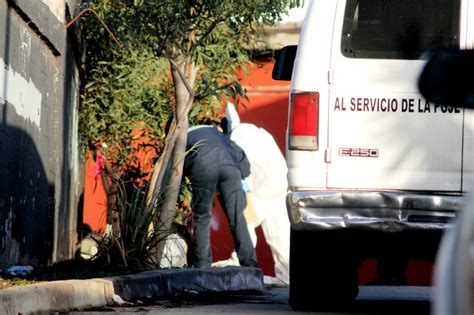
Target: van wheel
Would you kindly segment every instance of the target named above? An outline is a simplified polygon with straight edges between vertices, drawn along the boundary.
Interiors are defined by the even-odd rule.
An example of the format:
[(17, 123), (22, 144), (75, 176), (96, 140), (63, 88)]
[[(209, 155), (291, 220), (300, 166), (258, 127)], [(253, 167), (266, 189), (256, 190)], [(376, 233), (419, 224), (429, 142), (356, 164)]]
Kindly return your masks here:
[(359, 292), (358, 283), (358, 261), (350, 250), (350, 244), (344, 243), (338, 235), (309, 231), (291, 229), (290, 244), (290, 268), (289, 305), (296, 311), (321, 310), (338, 310), (349, 304), (355, 300)]

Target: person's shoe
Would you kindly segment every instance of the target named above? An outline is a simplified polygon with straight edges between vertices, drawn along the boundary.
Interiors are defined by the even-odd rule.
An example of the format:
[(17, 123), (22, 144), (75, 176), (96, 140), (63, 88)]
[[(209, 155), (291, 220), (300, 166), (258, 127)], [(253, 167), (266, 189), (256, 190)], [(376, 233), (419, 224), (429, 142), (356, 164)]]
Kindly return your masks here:
[(245, 261), (240, 262), (241, 266), (246, 267), (250, 267), (259, 268), (259, 267), (256, 261), (252, 260), (245, 260)]
[(192, 265), (192, 268), (211, 268), (211, 263), (205, 262), (197, 262)]
[(212, 263), (212, 267), (219, 267), (236, 266), (240, 266), (240, 264), (235, 251), (232, 253), (230, 258), (226, 260), (223, 260)]

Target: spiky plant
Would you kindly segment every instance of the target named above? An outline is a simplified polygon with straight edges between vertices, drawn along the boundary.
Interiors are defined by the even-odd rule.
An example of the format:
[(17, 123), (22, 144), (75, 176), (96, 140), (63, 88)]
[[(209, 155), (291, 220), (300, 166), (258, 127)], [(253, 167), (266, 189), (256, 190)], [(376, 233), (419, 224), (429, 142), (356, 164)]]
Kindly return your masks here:
[[(162, 197), (153, 205), (147, 204), (147, 197), (149, 186), (149, 180), (147, 175), (134, 176), (134, 171), (125, 174), (116, 180), (117, 193), (117, 206), (113, 214), (113, 220), (114, 228), (98, 242), (98, 252), (94, 260), (103, 262), (110, 265), (119, 263), (125, 267), (140, 270), (159, 267), (160, 263), (156, 251), (157, 245), (171, 234), (177, 233), (187, 241), (191, 237), (192, 225), (190, 202), (192, 196), (189, 184), (189, 180), (185, 180), (180, 190), (179, 201), (177, 207), (176, 215), (172, 224), (174, 228), (166, 235), (158, 232), (160, 225), (167, 223), (161, 221), (158, 212)], [(164, 256), (160, 259), (172, 259)]]

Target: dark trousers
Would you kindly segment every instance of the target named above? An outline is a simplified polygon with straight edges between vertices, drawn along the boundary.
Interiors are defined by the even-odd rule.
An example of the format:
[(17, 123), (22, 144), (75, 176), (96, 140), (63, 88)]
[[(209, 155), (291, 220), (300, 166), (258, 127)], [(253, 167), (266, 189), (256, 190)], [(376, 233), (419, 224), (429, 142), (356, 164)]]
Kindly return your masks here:
[(219, 193), (219, 199), (226, 215), (230, 228), (234, 244), (239, 261), (242, 266), (248, 266), (257, 267), (255, 249), (254, 249), (243, 213), (246, 206), (246, 196), (241, 185), (241, 175), (239, 169), (233, 166), (218, 166), (201, 172), (193, 172), (190, 179), (192, 184), (192, 192), (193, 194), (192, 205), (194, 213), (195, 227), (194, 240), (190, 247), (191, 253), (188, 257), (194, 267), (211, 267), (212, 259), (212, 254), (210, 246), (210, 228), (214, 193), (216, 189)]

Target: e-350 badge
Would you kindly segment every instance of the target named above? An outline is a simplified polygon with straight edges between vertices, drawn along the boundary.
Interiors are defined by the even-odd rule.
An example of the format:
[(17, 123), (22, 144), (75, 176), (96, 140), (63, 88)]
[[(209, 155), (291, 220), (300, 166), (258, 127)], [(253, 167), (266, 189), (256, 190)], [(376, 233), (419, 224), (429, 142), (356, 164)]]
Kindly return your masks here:
[(375, 158), (379, 157), (379, 150), (377, 149), (357, 148), (340, 148), (339, 150), (339, 154), (340, 156), (353, 157), (364, 157)]

